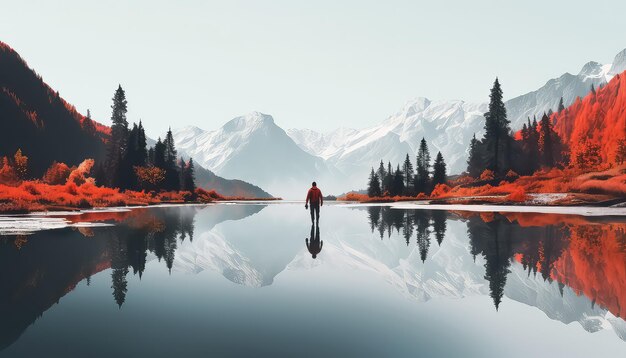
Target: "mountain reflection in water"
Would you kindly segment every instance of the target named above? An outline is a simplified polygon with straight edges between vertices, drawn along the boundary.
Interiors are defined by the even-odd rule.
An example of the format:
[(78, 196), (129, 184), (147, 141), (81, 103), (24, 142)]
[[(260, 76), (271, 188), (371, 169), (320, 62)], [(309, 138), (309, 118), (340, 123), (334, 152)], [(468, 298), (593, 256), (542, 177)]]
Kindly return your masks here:
[[(276, 276), (287, 269), (337, 264), (339, 255), (356, 267), (370, 267), (381, 272), (387, 282), (422, 302), (439, 296), (464, 297), (473, 294), (489, 294), (496, 311), (502, 308), (504, 296), (539, 308), (552, 318), (565, 322), (578, 321), (590, 332), (598, 331), (609, 322), (621, 339), (626, 340), (626, 236), (626, 222), (619, 218), (591, 218), (567, 215), (520, 213), (479, 213), (432, 210), (400, 210), (382, 206), (351, 209), (367, 212), (362, 224), (383, 241), (401, 240), (407, 247), (404, 253), (394, 248), (365, 246), (363, 237), (352, 238), (320, 223), (327, 244), (322, 244), (319, 228), (311, 227), (304, 244), (299, 233), (284, 232), (280, 238), (280, 218), (275, 223), (277, 232), (270, 237), (256, 237), (253, 228), (250, 237), (229, 236), (220, 232), (218, 224), (231, 220), (242, 220), (263, 210), (265, 205), (214, 205), (203, 209), (196, 207), (146, 208), (123, 212), (102, 212), (66, 217), (70, 221), (116, 223), (109, 227), (84, 227), (35, 232), (27, 236), (7, 236), (0, 239), (0, 351), (16, 342), (27, 328), (83, 280), (89, 285), (91, 277), (107, 269), (110, 273), (110, 292), (115, 303), (122, 311), (129, 291), (127, 280), (131, 274), (142, 278), (148, 262), (155, 259), (170, 272), (177, 269), (195, 273), (205, 270), (218, 271), (231, 282), (254, 287), (271, 285)], [(449, 223), (465, 223), (466, 235), (448, 235)], [(459, 257), (463, 250), (470, 254), (471, 262), (465, 262)], [(556, 297), (550, 294), (551, 286), (559, 291)], [(374, 268), (380, 263), (386, 265), (386, 269)], [(427, 270), (423, 269), (430, 260), (433, 265)], [(567, 289), (574, 294), (567, 298)], [(336, 211), (349, 209), (334, 207)]]

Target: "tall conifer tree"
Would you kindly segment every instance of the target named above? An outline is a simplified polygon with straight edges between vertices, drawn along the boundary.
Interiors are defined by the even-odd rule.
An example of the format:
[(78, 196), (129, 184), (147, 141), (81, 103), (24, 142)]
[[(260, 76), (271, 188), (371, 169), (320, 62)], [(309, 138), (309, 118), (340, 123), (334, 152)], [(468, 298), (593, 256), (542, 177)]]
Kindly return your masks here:
[(107, 168), (110, 175), (108, 184), (114, 186), (119, 187), (120, 181), (116, 174), (120, 175), (121, 160), (125, 153), (127, 143), (128, 131), (128, 122), (126, 117), (127, 109), (127, 102), (124, 91), (120, 84), (114, 95), (113, 100), (111, 121), (112, 119), (111, 135), (107, 145)]
[(476, 178), (482, 173), (483, 169), (483, 162), (479, 146), (480, 146), (480, 142), (476, 138), (475, 134), (470, 142), (469, 155), (468, 162), (467, 160), (468, 167), (467, 171), (470, 176)]
[(417, 158), (416, 168), (416, 172), (415, 189), (416, 193), (425, 193), (428, 191), (428, 187), (430, 164), (430, 155), (427, 144), (424, 138), (422, 138), (418, 151)]
[(510, 129), (505, 106), (503, 100), (503, 93), (498, 78), (496, 78), (490, 94), (490, 101), (488, 110), (485, 114), (485, 136), (483, 141), (486, 145), (486, 167), (497, 173), (505, 172), (509, 167), (510, 154), (507, 149), (510, 148)]
[(442, 152), (438, 152), (433, 166), (433, 187), (439, 184), (446, 184), (446, 165), (443, 157), (441, 153)]
[(408, 153), (407, 152), (405, 160), (403, 164), (403, 170), (405, 177), (405, 188), (410, 188), (413, 183), (414, 176), (413, 171), (413, 166), (410, 158)]
[(381, 191), (380, 184), (378, 176), (374, 170), (373, 168), (372, 168), (369, 179), (368, 188), (368, 196), (371, 197), (376, 197), (381, 196)]

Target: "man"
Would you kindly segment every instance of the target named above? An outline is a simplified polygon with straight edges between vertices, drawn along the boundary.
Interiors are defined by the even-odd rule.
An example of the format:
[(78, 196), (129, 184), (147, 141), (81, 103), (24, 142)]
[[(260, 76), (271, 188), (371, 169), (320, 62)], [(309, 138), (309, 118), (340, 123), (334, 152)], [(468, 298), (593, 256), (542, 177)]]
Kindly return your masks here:
[(310, 204), (310, 209), (311, 219), (312, 223), (316, 222), (319, 223), (319, 218), (320, 208), (323, 204), (323, 199), (321, 191), (317, 187), (316, 182), (313, 182), (311, 187), (308, 192), (306, 199), (305, 205), (305, 209), (309, 209), (309, 202)]

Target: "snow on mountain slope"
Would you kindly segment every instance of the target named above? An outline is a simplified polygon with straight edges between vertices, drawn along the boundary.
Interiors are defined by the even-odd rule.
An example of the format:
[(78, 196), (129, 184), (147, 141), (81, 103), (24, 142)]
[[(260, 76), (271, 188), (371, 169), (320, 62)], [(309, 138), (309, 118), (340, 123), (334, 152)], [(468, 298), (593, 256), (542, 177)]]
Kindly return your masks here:
[[(349, 176), (350, 184), (346, 188), (353, 186), (363, 187), (371, 166), (377, 166), (380, 159), (394, 163), (401, 162), (407, 153), (413, 157), (422, 137), (428, 140), (432, 158), (440, 150), (448, 165), (448, 171), (452, 174), (460, 173), (466, 169), (467, 152), (470, 140), (475, 133), (479, 139), (482, 135), (484, 120), (483, 115), (487, 108), (486, 103), (472, 104), (461, 101), (431, 101), (425, 98), (419, 98), (407, 103), (401, 110), (378, 125), (363, 129), (340, 129), (327, 133), (320, 133), (306, 129), (291, 129), (287, 132), (301, 148), (311, 154), (325, 159)], [(578, 97), (584, 97), (591, 89), (591, 85), (598, 87), (608, 82), (613, 76), (626, 70), (626, 49), (615, 56), (614, 63), (602, 65), (596, 62), (587, 62), (577, 75), (566, 73), (559, 77), (550, 80), (543, 86), (535, 91), (510, 99), (505, 103), (512, 129), (519, 129), (528, 117), (539, 116), (550, 110), (556, 111), (562, 96), (567, 107)], [(506, 84), (503, 84), (506, 96)]]
[(380, 124), (363, 130), (342, 129), (325, 134), (316, 133), (310, 130), (289, 129), (288, 133), (300, 147), (312, 154), (320, 156), (355, 180), (353, 185), (359, 184), (363, 185), (371, 166), (377, 166), (381, 159), (386, 162), (398, 163), (404, 160), (407, 153), (414, 159), (420, 140), (424, 137), (429, 143), (431, 154), (433, 158), (438, 150), (444, 155), (451, 172), (459, 172), (465, 169), (467, 145), (475, 132), (481, 134), (483, 123), (482, 116), (487, 108), (485, 104), (473, 104), (458, 100), (454, 101), (431, 101), (425, 98), (418, 98), (406, 103), (403, 108)]
[(573, 103), (577, 97), (583, 97), (590, 92), (592, 85), (596, 88), (607, 83), (612, 77), (609, 73), (611, 65), (602, 65), (596, 62), (587, 62), (576, 76), (567, 72), (558, 78), (549, 80), (546, 84), (537, 90), (514, 98), (506, 102), (507, 113), (513, 129), (520, 129), (527, 118), (537, 116), (539, 121), (541, 115), (551, 110), (556, 112), (561, 97), (563, 97), (564, 103), (566, 107)]
[(275, 195), (290, 198), (302, 196), (303, 188), (307, 188), (312, 180), (322, 181), (325, 177), (336, 176), (323, 160), (304, 151), (298, 147), (285, 131), (275, 124), (272, 116), (256, 112), (232, 119), (216, 131), (205, 131), (196, 127), (187, 127), (172, 131), (178, 149), (208, 169), (223, 177), (240, 179), (257, 184)]

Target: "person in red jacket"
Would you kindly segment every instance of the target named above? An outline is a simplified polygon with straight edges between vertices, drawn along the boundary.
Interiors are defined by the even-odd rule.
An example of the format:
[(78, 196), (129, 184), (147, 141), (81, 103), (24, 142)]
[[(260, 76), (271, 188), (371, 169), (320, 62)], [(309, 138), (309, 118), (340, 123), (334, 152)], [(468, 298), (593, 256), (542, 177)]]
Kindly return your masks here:
[(320, 190), (317, 186), (316, 182), (313, 182), (312, 185), (307, 194), (305, 205), (305, 209), (309, 209), (309, 202), (310, 204), (310, 210), (312, 224), (315, 220), (319, 224), (319, 218), (320, 208), (323, 204), (323, 198), (322, 194)]

